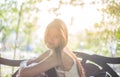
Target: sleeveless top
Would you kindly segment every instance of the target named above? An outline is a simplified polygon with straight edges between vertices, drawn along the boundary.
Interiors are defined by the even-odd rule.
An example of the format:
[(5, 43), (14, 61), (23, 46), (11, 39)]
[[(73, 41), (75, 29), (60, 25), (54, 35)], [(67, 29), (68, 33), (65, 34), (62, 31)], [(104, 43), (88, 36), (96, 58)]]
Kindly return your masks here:
[(58, 77), (64, 77), (65, 74), (65, 77), (79, 77), (79, 74), (77, 68), (78, 70), (77, 65), (77, 64), (75, 60), (73, 59), (74, 62), (70, 70), (68, 71), (64, 71), (58, 68), (55, 68), (55, 69), (57, 73)]

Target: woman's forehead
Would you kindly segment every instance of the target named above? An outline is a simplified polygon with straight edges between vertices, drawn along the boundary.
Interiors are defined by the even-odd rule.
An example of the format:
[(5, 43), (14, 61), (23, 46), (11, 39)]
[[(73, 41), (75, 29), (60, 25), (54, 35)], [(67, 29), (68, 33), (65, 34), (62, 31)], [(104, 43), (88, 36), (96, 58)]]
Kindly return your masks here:
[(47, 33), (54, 34), (58, 34), (59, 33), (58, 29), (54, 28), (50, 28), (52, 29), (48, 29), (47, 32)]

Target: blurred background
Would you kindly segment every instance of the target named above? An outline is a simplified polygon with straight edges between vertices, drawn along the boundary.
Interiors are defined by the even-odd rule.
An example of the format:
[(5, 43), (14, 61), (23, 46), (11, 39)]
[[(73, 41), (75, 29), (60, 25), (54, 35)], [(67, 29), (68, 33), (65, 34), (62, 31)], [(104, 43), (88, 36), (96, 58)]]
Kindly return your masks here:
[[(110, 57), (120, 57), (120, 1), (118, 0), (0, 0), (0, 56), (10, 59), (27, 59), (38, 56), (39, 55), (47, 50), (47, 48), (44, 43), (44, 31), (48, 23), (54, 19), (55, 18), (60, 18), (64, 20), (67, 25), (69, 33), (69, 39), (68, 46), (74, 51), (80, 51), (91, 54), (92, 53)], [(8, 66), (0, 65), (0, 77), (10, 77), (10, 75), (18, 68), (14, 67), (15, 68)], [(116, 65), (118, 66), (113, 68), (118, 72), (120, 72), (120, 65)]]

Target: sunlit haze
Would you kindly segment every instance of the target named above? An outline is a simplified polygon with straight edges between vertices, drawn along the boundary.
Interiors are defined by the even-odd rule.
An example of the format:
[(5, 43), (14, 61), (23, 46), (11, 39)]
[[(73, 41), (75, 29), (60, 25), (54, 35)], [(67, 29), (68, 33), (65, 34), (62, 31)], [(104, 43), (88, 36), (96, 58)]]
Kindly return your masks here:
[[(53, 12), (49, 12), (47, 11), (48, 9), (58, 7), (58, 2), (59, 1), (55, 0), (49, 2), (45, 1), (41, 3), (37, 3), (36, 6), (37, 7), (41, 10), (42, 10), (41, 12), (36, 14), (34, 11), (34, 14), (37, 18), (37, 22), (36, 20), (37, 26), (43, 27), (39, 29), (42, 29), (37, 31), (38, 33), (42, 33), (41, 38), (43, 37), (44, 30), (47, 25), (52, 19), (56, 18), (60, 18), (64, 20), (67, 25), (69, 32), (69, 33), (73, 34), (77, 34), (76, 33), (86, 29), (92, 28), (92, 27), (95, 23), (100, 22), (102, 18), (102, 14), (101, 13), (98, 9), (100, 9), (102, 6), (99, 4), (92, 4), (90, 3), (95, 0), (92, 0), (91, 2), (89, 1), (83, 0), (85, 3), (84, 7), (78, 6), (74, 6), (74, 7), (70, 5), (65, 5), (61, 6), (60, 11), (59, 9), (60, 15), (56, 16)], [(71, 19), (73, 20), (72, 25), (71, 23)], [(101, 0), (97, 0), (99, 1)]]

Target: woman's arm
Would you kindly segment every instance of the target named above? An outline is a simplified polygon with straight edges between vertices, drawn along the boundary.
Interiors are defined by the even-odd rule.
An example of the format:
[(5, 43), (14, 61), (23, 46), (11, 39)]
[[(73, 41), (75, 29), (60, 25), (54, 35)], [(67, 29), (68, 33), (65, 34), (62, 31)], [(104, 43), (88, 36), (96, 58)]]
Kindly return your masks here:
[(2, 64), (12, 66), (19, 66), (20, 64), (23, 60), (13, 60), (0, 57), (0, 64)]
[(50, 52), (49, 50), (45, 52), (39, 56), (40, 57), (30, 59), (27, 61), (27, 65), (29, 65), (33, 63), (37, 63), (43, 59), (43, 58), (48, 56)]
[(38, 63), (34, 65), (32, 65), (25, 67), (21, 68), (19, 72), (19, 76), (22, 77), (32, 77), (40, 75), (39, 74), (44, 72), (58, 65), (56, 56), (52, 54), (53, 55), (50, 55), (46, 57), (41, 61)]

